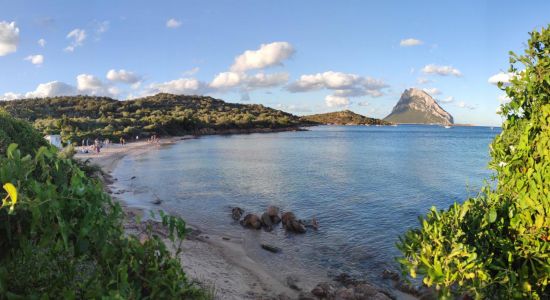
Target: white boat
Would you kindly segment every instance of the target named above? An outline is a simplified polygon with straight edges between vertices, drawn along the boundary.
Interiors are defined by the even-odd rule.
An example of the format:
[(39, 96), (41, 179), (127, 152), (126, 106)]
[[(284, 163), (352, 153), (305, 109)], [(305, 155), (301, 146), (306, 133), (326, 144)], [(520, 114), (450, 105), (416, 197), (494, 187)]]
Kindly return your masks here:
[(446, 125), (445, 124), (444, 128), (448, 129), (452, 127), (450, 125)]

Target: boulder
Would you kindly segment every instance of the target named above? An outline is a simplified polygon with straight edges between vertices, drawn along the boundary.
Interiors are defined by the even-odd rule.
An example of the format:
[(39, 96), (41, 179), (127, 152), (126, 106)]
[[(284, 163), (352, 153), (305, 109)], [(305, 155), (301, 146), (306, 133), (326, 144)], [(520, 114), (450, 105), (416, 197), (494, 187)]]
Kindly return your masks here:
[(301, 223), (307, 228), (311, 228), (315, 230), (317, 230), (319, 228), (319, 224), (316, 218), (315, 217), (310, 220), (300, 220)]
[(354, 288), (348, 288), (342, 287), (335, 292), (335, 300), (354, 300), (355, 298)]
[(244, 212), (244, 210), (238, 207), (234, 207), (232, 210), (232, 218), (237, 221), (240, 220), (241, 217)]
[(326, 282), (322, 282), (318, 284), (317, 284), (311, 292), (313, 295), (321, 299), (326, 298), (332, 297), (332, 296), (334, 292), (334, 287), (330, 284)]
[(304, 233), (306, 232), (306, 228), (300, 221), (294, 220), (293, 222), (292, 220), (291, 226), (288, 227), (292, 229), (290, 230), (297, 233)]
[(261, 221), (266, 231), (271, 231), (273, 228), (273, 223), (270, 216), (269, 216), (268, 212), (264, 212), (261, 217)]
[(261, 220), (257, 215), (253, 214), (247, 214), (241, 222), (241, 225), (245, 227), (256, 229), (261, 229), (262, 225)]
[(273, 216), (275, 217), (271, 217), (272, 223), (275, 225), (280, 223), (281, 222), (281, 218), (278, 216)]
[(266, 211), (269, 216), (273, 218), (274, 217), (278, 217), (279, 215), (279, 211), (280, 211), (278, 207), (274, 206), (269, 206)]
[(305, 233), (306, 231), (304, 224), (297, 220), (295, 216), (292, 212), (287, 212), (283, 214), (281, 220), (282, 218), (283, 227), (287, 230), (292, 232), (301, 233)]
[(296, 277), (291, 275), (286, 278), (286, 283), (288, 287), (292, 289), (297, 291), (301, 291), (301, 288), (297, 285), (299, 281), (300, 280)]
[(290, 224), (292, 220), (296, 220), (296, 219), (295, 215), (291, 212), (284, 212), (281, 217), (284, 228), (285, 226), (286, 228), (287, 224)]
[(278, 253), (282, 251), (281, 248), (271, 245), (263, 243), (262, 242), (261, 247), (266, 250), (274, 253)]

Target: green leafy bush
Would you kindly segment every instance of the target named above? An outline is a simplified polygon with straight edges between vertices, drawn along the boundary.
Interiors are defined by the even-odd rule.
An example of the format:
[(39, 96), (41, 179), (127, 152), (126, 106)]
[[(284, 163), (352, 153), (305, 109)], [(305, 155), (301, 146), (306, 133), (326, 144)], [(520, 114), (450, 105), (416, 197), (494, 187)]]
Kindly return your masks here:
[(12, 143), (20, 144), (20, 150), (24, 153), (30, 153), (42, 146), (48, 145), (46, 141), (39, 132), (38, 132), (28, 123), (22, 120), (15, 119), (5, 112), (0, 110), (0, 154), (4, 154), (7, 148)]
[[(34, 156), (28, 155), (23, 156), (15, 144), (8, 146), (6, 157), (0, 157), (0, 183), (11, 183), (17, 188), (18, 196), (12, 213), (5, 207), (0, 208), (0, 299), (13, 298), (83, 298), (158, 299), (207, 298), (206, 294), (187, 280), (178, 259), (173, 258), (161, 239), (149, 230), (147, 239), (141, 241), (133, 236), (126, 236), (123, 229), (121, 208), (103, 190), (100, 182), (87, 176), (71, 159), (60, 158), (56, 149), (43, 147), (39, 148)], [(172, 241), (182, 240), (185, 234), (185, 223), (179, 218), (162, 215), (163, 222), (167, 227)]]
[(496, 188), (486, 186), (477, 197), (468, 199), (462, 204), (455, 204), (446, 211), (439, 211), (434, 208), (421, 220), (421, 227), (407, 232), (400, 240), (398, 246), (404, 256), (399, 259), (404, 272), (413, 277), (422, 275), (424, 284), (435, 287), (442, 299), (465, 294), (478, 298), (510, 299), (517, 298), (548, 299), (550, 295), (548, 284), (550, 277), (550, 26), (538, 32), (532, 32), (523, 56), (511, 53), (509, 72), (515, 74), (509, 86), (498, 85), (505, 91), (511, 101), (501, 107), (501, 113), (504, 118), (502, 133), (496, 137), (491, 146), (491, 166), (496, 172)]

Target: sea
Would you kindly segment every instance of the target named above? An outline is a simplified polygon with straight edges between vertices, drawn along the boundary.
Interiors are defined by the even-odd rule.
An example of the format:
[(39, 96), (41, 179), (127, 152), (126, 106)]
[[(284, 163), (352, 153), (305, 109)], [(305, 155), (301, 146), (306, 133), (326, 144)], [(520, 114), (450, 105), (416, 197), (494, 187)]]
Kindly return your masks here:
[[(157, 198), (162, 199), (161, 209), (181, 216), (189, 223), (209, 232), (243, 238), (249, 255), (267, 268), (285, 274), (298, 273), (321, 277), (344, 273), (380, 282), (383, 269), (399, 270), (395, 258), (401, 254), (395, 246), (404, 231), (419, 226), (418, 217), (425, 214), (432, 206), (443, 209), (477, 195), (484, 184), (493, 184), (493, 171), (489, 169), (489, 145), (501, 129), (489, 127), (445, 127), (422, 125), (401, 125), (397, 126), (312, 126), (305, 131), (233, 135), (204, 136), (123, 158), (113, 174), (118, 180), (118, 184), (133, 192), (124, 198), (131, 205), (149, 209), (160, 208), (150, 202)], [(252, 230), (243, 228), (231, 218), (231, 207), (240, 207), (248, 213), (262, 214), (269, 205), (276, 205), (283, 211), (292, 211), (300, 219), (317, 219), (320, 226), (318, 230), (309, 229), (305, 234), (289, 233), (279, 227), (270, 232)], [(259, 245), (263, 242), (281, 248), (281, 252), (277, 254), (265, 251)]]

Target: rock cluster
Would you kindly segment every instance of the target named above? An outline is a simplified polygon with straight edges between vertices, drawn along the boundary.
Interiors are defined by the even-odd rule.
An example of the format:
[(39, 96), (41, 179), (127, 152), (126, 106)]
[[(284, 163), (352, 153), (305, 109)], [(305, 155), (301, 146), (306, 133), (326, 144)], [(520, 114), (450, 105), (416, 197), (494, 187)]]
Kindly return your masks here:
[(232, 208), (231, 215), (235, 221), (239, 221), (242, 226), (253, 229), (259, 229), (264, 228), (267, 232), (272, 231), (275, 226), (281, 223), (284, 229), (290, 232), (299, 233), (305, 233), (307, 227), (317, 230), (319, 226), (318, 221), (314, 218), (310, 221), (297, 219), (294, 213), (290, 212), (285, 212), (281, 214), (279, 208), (275, 206), (269, 206), (260, 218), (257, 214), (251, 213), (246, 214), (241, 221), (241, 217), (244, 213), (244, 209), (237, 207)]
[[(310, 294), (317, 299), (335, 299), (348, 300), (371, 299), (381, 299), (379, 300), (391, 299), (389, 293), (365, 281), (353, 279), (348, 274), (341, 274), (334, 279), (335, 283), (325, 282), (320, 283), (311, 290)], [(303, 299), (307, 298), (307, 295), (303, 295)]]

